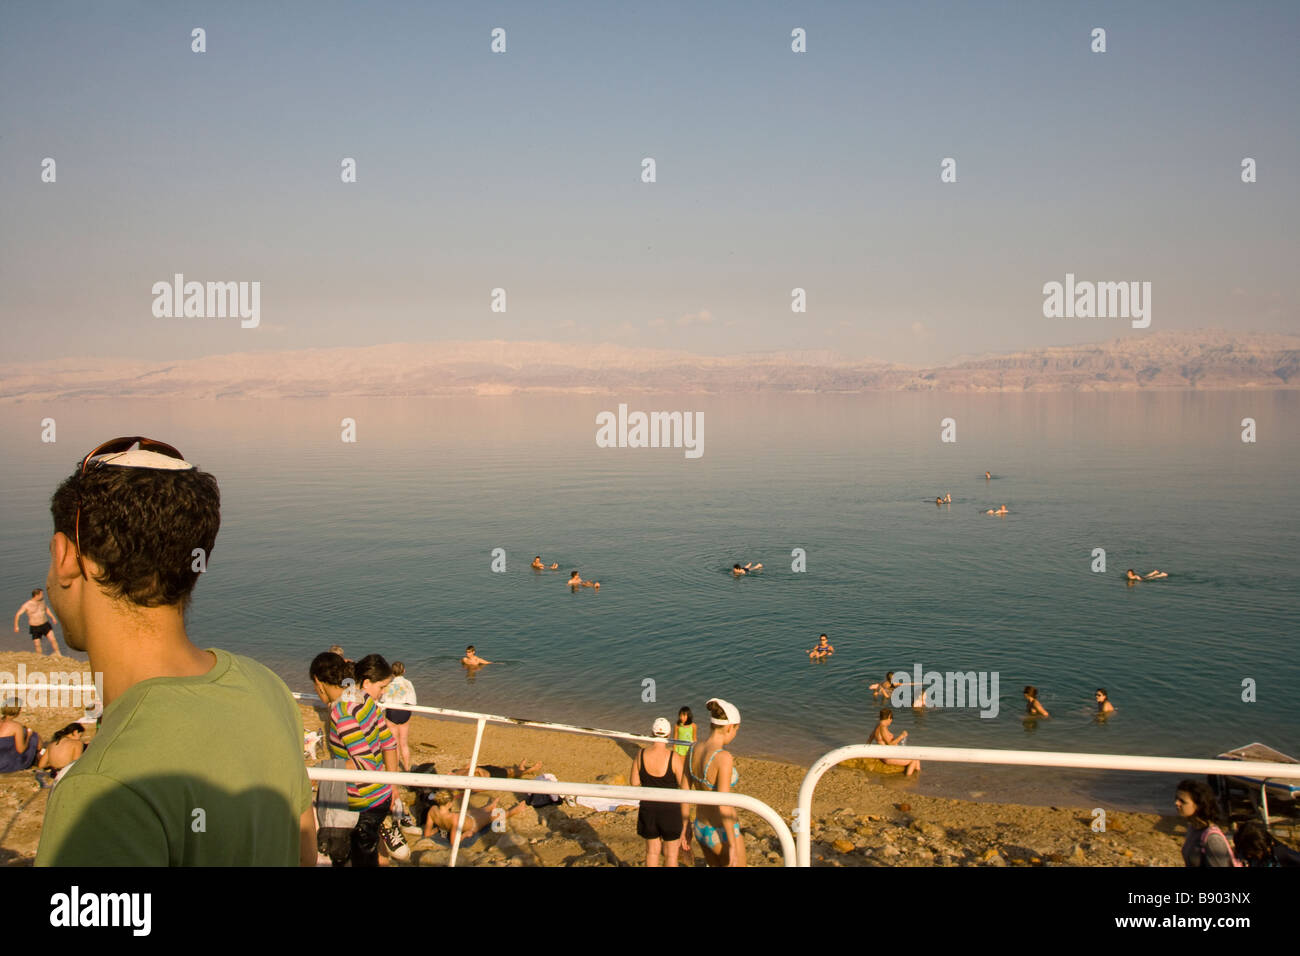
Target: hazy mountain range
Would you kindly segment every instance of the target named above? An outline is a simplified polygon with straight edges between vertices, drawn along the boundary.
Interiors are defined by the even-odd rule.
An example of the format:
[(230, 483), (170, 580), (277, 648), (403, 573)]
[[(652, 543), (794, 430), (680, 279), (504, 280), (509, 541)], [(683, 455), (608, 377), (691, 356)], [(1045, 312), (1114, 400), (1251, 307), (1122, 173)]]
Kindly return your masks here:
[(515, 392), (598, 393), (671, 392), (728, 393), (766, 391), (809, 392), (852, 392), (890, 390), (996, 391), (1108, 391), (1150, 389), (1272, 389), (1300, 387), (1300, 335), (1214, 331), (1144, 333), (1098, 344), (1055, 347), (969, 358), (944, 366), (922, 368), (869, 360), (843, 360), (828, 352), (785, 352), (716, 356), (608, 345), (572, 345), (543, 342), (457, 341), (219, 355), (174, 362), (154, 362), (124, 359), (66, 359), (21, 366), (0, 364), (0, 401), (135, 398), (178, 399), (453, 395), (458, 394), (498, 395)]

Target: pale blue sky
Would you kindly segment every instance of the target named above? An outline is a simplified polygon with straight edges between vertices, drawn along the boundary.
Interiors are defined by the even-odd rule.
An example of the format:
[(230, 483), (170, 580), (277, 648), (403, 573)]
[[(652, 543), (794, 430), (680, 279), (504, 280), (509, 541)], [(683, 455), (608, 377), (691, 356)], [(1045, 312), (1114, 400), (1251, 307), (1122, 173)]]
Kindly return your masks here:
[[(957, 354), (1141, 335), (1122, 320), (1044, 319), (1041, 285), (1065, 277), (1153, 282), (1153, 330), (1204, 327), (1298, 332), (1300, 5), (1293, 3), (612, 3), (312, 4), (59, 3), (0, 6), (0, 312), (15, 359), (124, 354), (166, 360), (222, 352), (473, 338), (613, 343), (718, 352), (819, 347), (910, 362), (944, 362)], [(179, 271), (192, 279), (261, 281), (262, 328), (247, 331), (230, 319), (155, 319), (149, 287)], [(509, 313), (488, 311), (490, 289), (507, 288)], [(342, 157), (358, 159), (358, 184), (339, 182)], [(658, 183), (638, 181), (642, 156), (658, 160)], [(809, 313), (790, 313), (792, 287), (808, 289)], [(939, 161), (956, 157), (958, 183), (939, 183)], [(1259, 183), (1240, 183), (1243, 156), (1258, 160)], [(489, 52), (490, 30), (507, 29), (508, 53)], [(1106, 28), (1108, 53), (1090, 53), (1090, 30)], [(808, 53), (790, 52), (790, 30), (808, 30)], [(207, 53), (190, 52), (192, 27), (207, 29)], [(57, 184), (39, 181), (43, 157), (57, 160)]]

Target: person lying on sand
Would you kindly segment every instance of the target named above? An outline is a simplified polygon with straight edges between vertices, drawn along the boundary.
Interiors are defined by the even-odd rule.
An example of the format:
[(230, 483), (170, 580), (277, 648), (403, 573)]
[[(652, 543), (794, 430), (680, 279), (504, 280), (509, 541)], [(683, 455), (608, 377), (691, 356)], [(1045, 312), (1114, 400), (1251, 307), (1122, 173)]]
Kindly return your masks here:
[(600, 588), (600, 582), (582, 580), (578, 571), (574, 570), (566, 583), (573, 589), (580, 586), (585, 587)]
[[(483, 777), (509, 779), (523, 779), (527, 776), (537, 774), (540, 770), (540, 762), (536, 762), (530, 765), (527, 760), (521, 760), (517, 766), (509, 767), (494, 765), (480, 764), (475, 769), (475, 776)], [(453, 771), (453, 775), (466, 776), (469, 770), (469, 763), (465, 766)]]
[[(423, 825), (423, 835), (431, 838), (435, 829), (445, 833), (449, 841), (455, 842), (460, 808), (450, 790), (440, 789), (434, 791)], [(470, 806), (466, 813), (464, 827), (460, 837), (463, 844), (481, 830), (490, 827), (499, 804), (499, 798), (495, 798), (482, 809)], [(507, 811), (503, 811), (502, 819), (508, 818), (522, 811), (527, 805), (521, 801)]]
[(548, 569), (553, 570), (558, 569), (558, 563), (553, 563), (548, 566), (543, 563), (540, 554), (532, 560), (531, 566), (533, 569), (544, 570)]
[(466, 647), (466, 654), (460, 661), (463, 666), (471, 668), (476, 668), (493, 662), (482, 658), (477, 655), (474, 644)]

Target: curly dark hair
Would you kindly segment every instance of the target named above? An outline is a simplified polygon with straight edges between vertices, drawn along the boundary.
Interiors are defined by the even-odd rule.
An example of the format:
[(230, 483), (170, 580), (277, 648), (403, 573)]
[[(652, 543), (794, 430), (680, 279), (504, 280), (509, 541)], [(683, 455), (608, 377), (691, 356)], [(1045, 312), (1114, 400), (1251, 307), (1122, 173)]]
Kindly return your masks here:
[(167, 470), (113, 466), (90, 468), (83, 477), (79, 470), (61, 483), (51, 498), (51, 510), (55, 532), (61, 532), (75, 543), (77, 510), (80, 503), (80, 551), (102, 568), (94, 580), (112, 596), (143, 607), (188, 606), (200, 572), (193, 570), (195, 548), (203, 549), (205, 562), (210, 559), (220, 525), (220, 492), (214, 476), (200, 470)]

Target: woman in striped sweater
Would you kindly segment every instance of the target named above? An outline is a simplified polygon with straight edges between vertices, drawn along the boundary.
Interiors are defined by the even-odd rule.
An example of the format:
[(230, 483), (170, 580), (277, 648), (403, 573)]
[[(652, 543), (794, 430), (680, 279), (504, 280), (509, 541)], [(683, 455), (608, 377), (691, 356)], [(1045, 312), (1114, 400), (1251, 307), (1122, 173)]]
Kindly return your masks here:
[[(381, 655), (370, 655), (350, 666), (338, 653), (326, 652), (313, 659), (310, 672), (317, 693), (328, 706), (328, 746), (331, 756), (349, 761), (359, 769), (367, 771), (398, 771), (397, 743), (389, 728), (378, 700), (392, 679), (391, 668)], [(378, 783), (365, 784), (358, 781), (348, 783), (348, 808), (360, 814), (351, 839), (351, 861), (353, 866), (377, 866), (382, 823), (389, 813), (392, 797), (392, 786)]]

